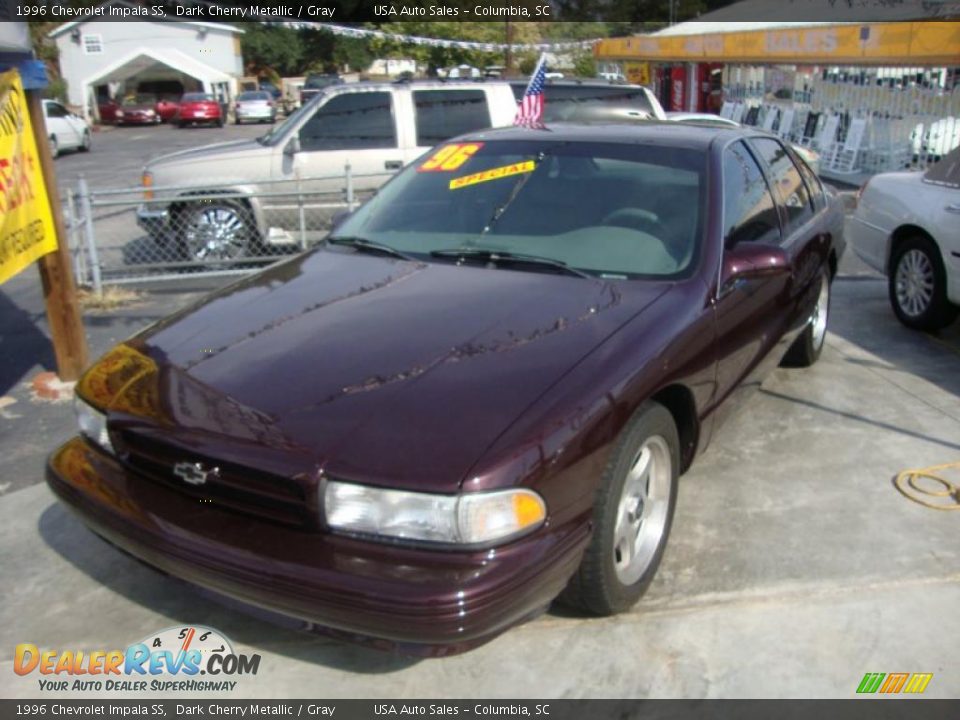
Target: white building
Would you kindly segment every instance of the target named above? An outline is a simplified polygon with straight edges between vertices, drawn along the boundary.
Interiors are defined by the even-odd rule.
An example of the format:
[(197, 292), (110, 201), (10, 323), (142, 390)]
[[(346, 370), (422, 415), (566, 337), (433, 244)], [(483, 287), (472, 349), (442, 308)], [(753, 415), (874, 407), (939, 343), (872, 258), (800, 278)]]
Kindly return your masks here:
[[(122, 22), (94, 18), (64, 23), (49, 34), (58, 47), (61, 74), (68, 84), (68, 102), (81, 108), (88, 119), (98, 100), (113, 96), (123, 88), (125, 92), (135, 92), (142, 83), (180, 83), (185, 91), (213, 92), (224, 100), (236, 94), (238, 79), (243, 73), (240, 39), (243, 29), (218, 23), (177, 21), (170, 20)], [(111, 8), (121, 6), (136, 7), (121, 0), (113, 0), (100, 6), (107, 15)]]

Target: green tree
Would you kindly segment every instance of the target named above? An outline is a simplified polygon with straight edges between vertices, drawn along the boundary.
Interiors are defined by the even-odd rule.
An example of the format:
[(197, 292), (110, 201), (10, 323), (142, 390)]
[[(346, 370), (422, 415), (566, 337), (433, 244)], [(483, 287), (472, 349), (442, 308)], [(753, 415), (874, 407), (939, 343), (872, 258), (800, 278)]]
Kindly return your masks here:
[(300, 32), (282, 25), (254, 23), (246, 23), (242, 28), (246, 31), (241, 37), (241, 45), (246, 73), (250, 75), (263, 76), (286, 76), (298, 74), (301, 70), (304, 63), (304, 45)]

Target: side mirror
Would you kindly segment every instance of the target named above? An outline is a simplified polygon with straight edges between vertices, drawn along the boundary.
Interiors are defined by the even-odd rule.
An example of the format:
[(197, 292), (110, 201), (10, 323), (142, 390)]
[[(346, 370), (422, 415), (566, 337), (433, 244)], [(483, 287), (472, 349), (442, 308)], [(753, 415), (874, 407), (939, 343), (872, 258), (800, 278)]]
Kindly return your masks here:
[(283, 150), (284, 155), (292, 157), (301, 151), (299, 136), (294, 136), (288, 141)]
[(780, 247), (755, 243), (744, 242), (738, 244), (724, 252), (721, 270), (719, 295), (722, 296), (735, 289), (738, 284), (748, 280), (771, 277), (788, 273), (790, 269), (789, 257)]

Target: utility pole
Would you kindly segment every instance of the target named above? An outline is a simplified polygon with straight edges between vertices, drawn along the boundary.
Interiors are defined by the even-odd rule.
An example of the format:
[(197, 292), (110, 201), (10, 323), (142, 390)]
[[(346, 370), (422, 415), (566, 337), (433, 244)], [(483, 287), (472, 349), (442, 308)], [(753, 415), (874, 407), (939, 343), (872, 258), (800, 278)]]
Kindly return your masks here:
[(40, 89), (25, 89), (27, 109), (37, 142), (36, 148), (43, 179), (47, 192), (57, 240), (57, 250), (42, 256), (37, 260), (42, 286), (58, 374), (61, 381), (76, 381), (88, 363), (88, 351), (67, 244), (67, 237), (55, 172), (46, 133), (41, 93)]

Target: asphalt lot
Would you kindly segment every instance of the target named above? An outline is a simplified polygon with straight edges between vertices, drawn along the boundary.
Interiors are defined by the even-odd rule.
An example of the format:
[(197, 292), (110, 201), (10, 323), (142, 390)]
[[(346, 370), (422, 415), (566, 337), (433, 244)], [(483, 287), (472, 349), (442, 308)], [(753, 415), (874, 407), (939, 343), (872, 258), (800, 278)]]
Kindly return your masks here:
[[(887, 304), (885, 283), (847, 253), (836, 282), (826, 348), (819, 363), (808, 370), (778, 370), (722, 430), (682, 480), (675, 522), (663, 564), (647, 596), (629, 614), (593, 620), (557, 608), (464, 656), (420, 661), (342, 643), (259, 619), (149, 569), (106, 545), (56, 502), (41, 480), (44, 455), (75, 432), (70, 406), (35, 401), (25, 384), (39, 371), (53, 367), (37, 274), (30, 269), (0, 288), (0, 395), (17, 401), (0, 406), (0, 451), (6, 462), (0, 478), (0, 564), (7, 580), (0, 588), (0, 697), (68, 696), (38, 691), (37, 676), (22, 678), (12, 672), (14, 646), (28, 641), (44, 648), (96, 650), (125, 647), (152, 632), (175, 625), (197, 623), (215, 627), (232, 639), (237, 651), (262, 655), (259, 675), (243, 678), (230, 697), (820, 697), (851, 698), (865, 672), (933, 672), (925, 697), (956, 698), (960, 693), (960, 614), (960, 552), (956, 541), (959, 512), (938, 512), (911, 502), (895, 491), (891, 479), (902, 469), (956, 461), (960, 453), (960, 322), (935, 338), (900, 327)], [(93, 153), (57, 159), (61, 184), (82, 171), (98, 187), (137, 182), (144, 158), (190, 144), (257, 135), (257, 127), (181, 130), (164, 127), (112, 129), (96, 136)], [(213, 280), (190, 286), (157, 286), (136, 305), (84, 318), (93, 356), (211, 288)]]

